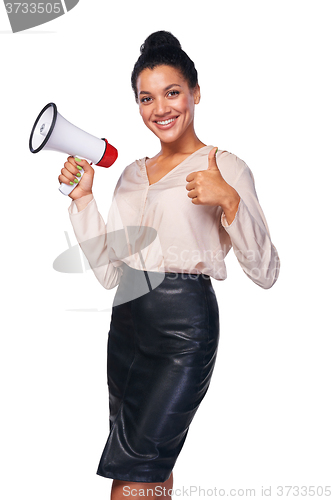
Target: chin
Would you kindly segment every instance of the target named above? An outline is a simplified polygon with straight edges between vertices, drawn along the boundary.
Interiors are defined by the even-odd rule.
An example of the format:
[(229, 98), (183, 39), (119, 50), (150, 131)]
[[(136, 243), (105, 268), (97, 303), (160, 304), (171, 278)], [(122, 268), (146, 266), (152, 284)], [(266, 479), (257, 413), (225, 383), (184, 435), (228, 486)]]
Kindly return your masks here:
[(172, 143), (177, 141), (183, 137), (188, 129), (189, 124), (188, 126), (180, 131), (172, 130), (169, 131), (171, 132), (165, 131), (165, 132), (151, 128), (149, 127), (152, 132), (156, 135), (161, 142), (166, 143)]
[(155, 132), (155, 134), (162, 143), (172, 143), (177, 141), (180, 137), (176, 136), (163, 136), (160, 134), (156, 134)]

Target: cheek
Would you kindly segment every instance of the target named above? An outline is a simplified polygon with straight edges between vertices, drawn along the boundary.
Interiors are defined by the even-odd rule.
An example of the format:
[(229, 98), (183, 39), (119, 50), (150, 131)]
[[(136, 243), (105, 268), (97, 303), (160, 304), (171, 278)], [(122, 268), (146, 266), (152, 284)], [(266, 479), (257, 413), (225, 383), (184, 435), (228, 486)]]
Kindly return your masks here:
[(188, 97), (184, 96), (180, 102), (179, 103), (179, 109), (183, 112), (189, 112), (192, 116), (193, 110), (192, 100)]
[(149, 112), (143, 107), (141, 108), (139, 108), (139, 112), (144, 123), (148, 128), (150, 128), (149, 119)]
[(144, 108), (139, 108), (139, 112), (143, 121), (146, 121), (147, 119), (147, 113), (146, 113)]

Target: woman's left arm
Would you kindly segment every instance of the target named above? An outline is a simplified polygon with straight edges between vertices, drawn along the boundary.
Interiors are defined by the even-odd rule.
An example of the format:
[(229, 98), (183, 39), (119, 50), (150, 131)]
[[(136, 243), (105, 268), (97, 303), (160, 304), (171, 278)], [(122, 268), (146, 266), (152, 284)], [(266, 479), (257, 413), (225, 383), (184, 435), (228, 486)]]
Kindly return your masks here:
[(234, 252), (243, 270), (253, 282), (265, 289), (271, 288), (278, 278), (280, 267), (280, 260), (276, 249), (271, 240), (269, 229), (266, 219), (257, 197), (253, 175), (247, 164), (235, 156), (236, 163), (242, 168), (233, 187), (239, 195), (236, 212), (233, 212), (232, 206), (222, 210), (221, 219), (222, 230), (224, 229), (228, 234), (230, 238)]
[(188, 195), (194, 204), (205, 204), (219, 206), (222, 210), (220, 217), (220, 226), (221, 242), (224, 238), (222, 232), (226, 231), (228, 235), (235, 254), (243, 270), (253, 282), (265, 289), (271, 288), (278, 278), (280, 263), (278, 253), (271, 240), (267, 223), (256, 193), (253, 175), (246, 163), (235, 155), (231, 155), (227, 157), (215, 156), (213, 148), (208, 155), (208, 169), (201, 171), (193, 172), (186, 177), (188, 183), (186, 187), (189, 192)]

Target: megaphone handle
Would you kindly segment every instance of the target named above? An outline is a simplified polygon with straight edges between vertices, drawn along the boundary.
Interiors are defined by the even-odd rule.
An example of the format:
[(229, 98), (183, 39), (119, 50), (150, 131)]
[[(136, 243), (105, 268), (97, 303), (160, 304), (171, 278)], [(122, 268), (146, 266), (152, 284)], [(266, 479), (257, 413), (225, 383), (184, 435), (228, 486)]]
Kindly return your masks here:
[[(65, 183), (61, 183), (60, 188), (59, 186), (59, 191), (63, 194), (67, 196), (73, 191), (78, 184), (79, 183), (74, 183), (74, 185), (70, 185)], [(77, 180), (80, 182), (84, 174), (84, 172), (82, 169), (80, 178)], [(84, 159), (77, 155), (75, 157), (80, 159)]]

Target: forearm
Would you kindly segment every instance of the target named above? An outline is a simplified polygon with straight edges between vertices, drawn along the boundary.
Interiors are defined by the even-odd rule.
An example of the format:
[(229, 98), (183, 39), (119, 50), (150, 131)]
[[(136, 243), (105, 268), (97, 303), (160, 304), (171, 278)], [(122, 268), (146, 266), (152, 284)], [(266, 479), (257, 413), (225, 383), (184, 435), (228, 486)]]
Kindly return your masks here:
[(222, 225), (229, 234), (234, 252), (243, 270), (250, 278), (250, 279), (263, 288), (270, 288), (276, 281), (279, 273), (280, 263), (278, 254), (275, 247), (272, 243), (269, 235), (254, 218), (250, 213), (243, 200), (240, 201), (237, 213), (231, 225), (227, 223), (225, 214), (222, 214), (221, 219)]
[(264, 288), (270, 288), (276, 281), (279, 273), (280, 263), (278, 253), (271, 240), (267, 223), (256, 193), (253, 174), (245, 162), (234, 155), (223, 158), (219, 167), (225, 183), (221, 192), (218, 198), (222, 213), (220, 218), (221, 228), (229, 235), (230, 241), (236, 256), (243, 270), (255, 283)]
[(120, 268), (114, 266), (109, 259), (107, 244), (107, 229), (102, 217), (98, 211), (95, 199), (92, 194), (73, 201), (69, 209), (70, 218), (76, 238), (96, 277), (103, 287), (107, 289), (115, 287), (118, 283), (122, 272)]

